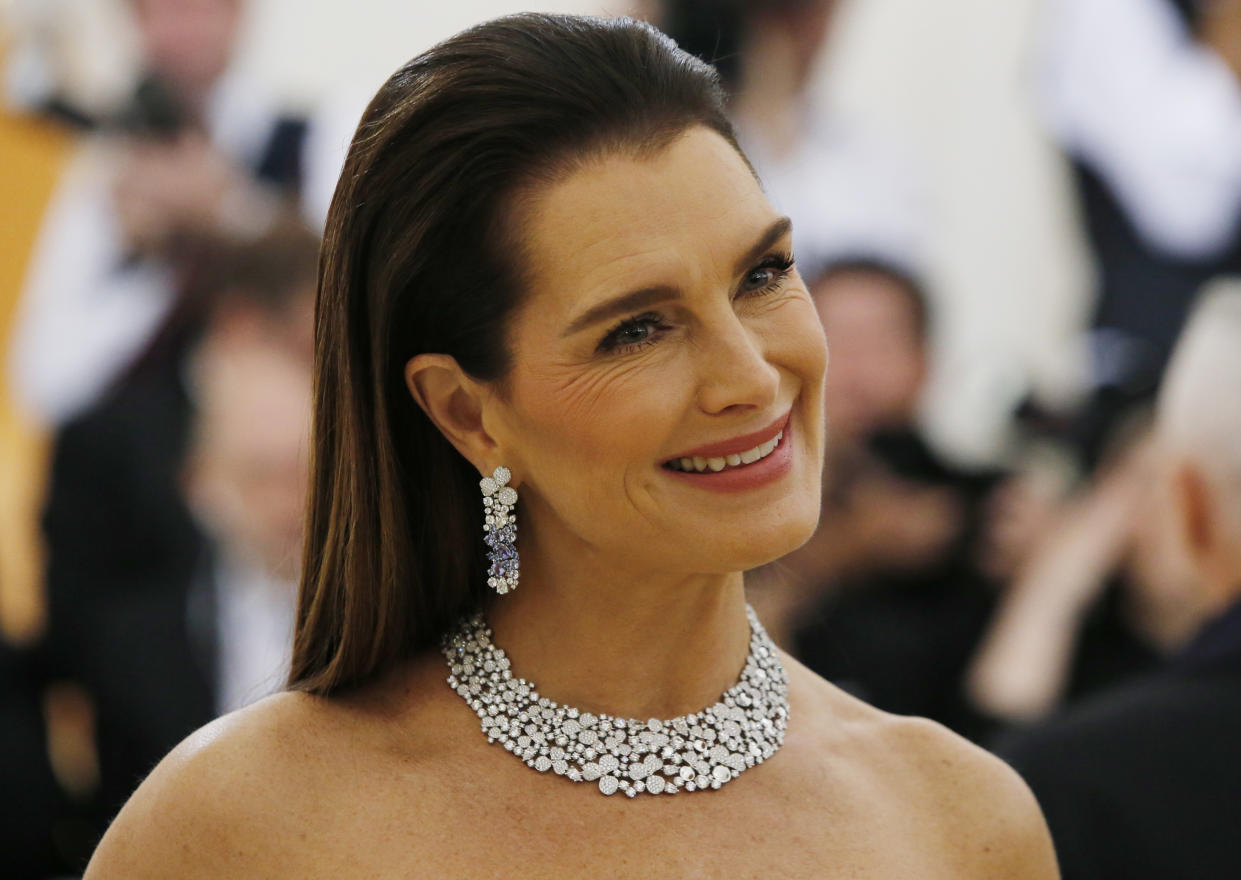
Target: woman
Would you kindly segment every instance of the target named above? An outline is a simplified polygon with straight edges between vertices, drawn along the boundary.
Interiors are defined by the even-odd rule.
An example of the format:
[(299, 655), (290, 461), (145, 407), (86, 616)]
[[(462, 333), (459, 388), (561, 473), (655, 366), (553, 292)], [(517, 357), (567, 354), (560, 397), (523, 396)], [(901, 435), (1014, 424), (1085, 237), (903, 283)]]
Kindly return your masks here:
[(417, 57), (383, 87), (362, 120), (333, 203), (323, 258), (317, 318), (315, 452), (308, 535), (290, 691), (213, 723), (172, 752), (131, 799), (100, 846), (87, 877), (360, 876), (691, 876), (1049, 878), (1056, 874), (1046, 830), (1032, 796), (1007, 768), (929, 722), (888, 717), (848, 697), (779, 653), (747, 616), (741, 572), (791, 551), (810, 536), (818, 519), (825, 344), (809, 297), (791, 262), (789, 221), (772, 211), (732, 136), (713, 71), (636, 22), (528, 15), (482, 24)]

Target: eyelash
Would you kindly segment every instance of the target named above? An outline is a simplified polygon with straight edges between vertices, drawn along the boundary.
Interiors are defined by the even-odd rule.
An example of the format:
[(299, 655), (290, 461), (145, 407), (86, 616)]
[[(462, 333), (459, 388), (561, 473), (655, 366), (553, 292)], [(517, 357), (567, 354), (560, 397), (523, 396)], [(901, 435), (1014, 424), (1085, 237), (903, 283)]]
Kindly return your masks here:
[[(621, 335), (630, 329), (654, 325), (653, 331), (668, 329), (659, 313), (647, 312), (623, 320), (609, 331), (600, 342), (597, 350), (601, 353), (631, 353), (653, 344), (656, 340), (650, 335), (639, 341), (628, 343), (620, 341)], [(758, 271), (768, 270), (772, 272), (772, 278), (761, 287), (748, 291), (751, 295), (763, 296), (774, 292), (782, 287), (794, 265), (794, 259), (791, 253), (770, 255), (747, 272), (746, 278)]]

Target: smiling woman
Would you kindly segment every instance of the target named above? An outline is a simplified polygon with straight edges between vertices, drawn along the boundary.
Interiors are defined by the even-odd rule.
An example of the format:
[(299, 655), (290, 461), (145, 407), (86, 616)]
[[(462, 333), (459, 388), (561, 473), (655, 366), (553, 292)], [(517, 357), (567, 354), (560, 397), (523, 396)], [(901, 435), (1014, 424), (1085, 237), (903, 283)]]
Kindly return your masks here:
[(1027, 789), (1003, 766), (929, 722), (888, 717), (846, 696), (777, 650), (745, 602), (742, 573), (797, 548), (817, 526), (827, 351), (814, 307), (793, 263), (790, 222), (773, 211), (731, 133), (714, 72), (647, 26), (629, 21), (526, 15), (480, 25), (415, 58), (383, 87), (361, 123), (331, 209), (317, 306), (315, 469), (290, 691), (220, 720), (186, 741), (144, 783), (103, 841), (87, 877), (343, 876), (687, 876), (1047, 878), (1056, 874), (1044, 826)]

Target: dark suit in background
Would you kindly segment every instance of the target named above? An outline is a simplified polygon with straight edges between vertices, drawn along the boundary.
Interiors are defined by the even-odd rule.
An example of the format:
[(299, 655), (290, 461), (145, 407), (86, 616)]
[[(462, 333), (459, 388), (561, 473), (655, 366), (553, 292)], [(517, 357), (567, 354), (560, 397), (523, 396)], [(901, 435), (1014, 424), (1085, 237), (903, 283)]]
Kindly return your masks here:
[[(211, 304), (183, 290), (161, 329), (132, 367), (93, 405), (66, 422), (56, 434), (42, 528), (47, 548), (48, 633), (29, 664), (28, 685), (36, 692), (49, 680), (66, 680), (83, 686), (95, 708), (100, 781), (93, 799), (70, 810), (82, 831), (61, 856), (69, 869), (81, 869), (111, 819), (154, 765), (189, 733), (216, 717), (216, 631), (210, 589), (203, 589), (212, 569), (211, 546), (192, 517), (183, 494), (182, 473), (195, 412), (186, 381), (190, 356), (205, 327)], [(281, 118), (273, 122), (269, 140), (254, 173), (255, 179), (295, 200), (299, 188), (305, 123)], [(182, 274), (192, 275), (194, 254), (186, 254)]]
[(1212, 622), (1163, 671), (1147, 679), (1095, 699), (1051, 721), (1001, 743), (997, 751), (1021, 773), (1041, 802), (1056, 844), (1064, 880), (1236, 880), (1241, 877), (1241, 604), (1240, 600)]

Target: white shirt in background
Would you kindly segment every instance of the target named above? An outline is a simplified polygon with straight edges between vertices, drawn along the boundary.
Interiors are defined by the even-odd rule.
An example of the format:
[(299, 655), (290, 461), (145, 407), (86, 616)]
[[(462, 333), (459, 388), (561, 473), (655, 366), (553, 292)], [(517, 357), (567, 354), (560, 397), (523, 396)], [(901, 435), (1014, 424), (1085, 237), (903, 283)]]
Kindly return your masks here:
[(1048, 12), (1038, 80), (1039, 101), (1052, 133), (1065, 150), (1095, 170), (1107, 183), (1142, 236), (1154, 247), (1178, 258), (1212, 258), (1232, 243), (1241, 219), (1241, 83), (1216, 53), (1196, 42), (1168, 0), (1053, 0)]
[(275, 579), (256, 566), (225, 556), (215, 573), (217, 640), (217, 712), (224, 715), (282, 689), (289, 671), (297, 589), (297, 584)]

